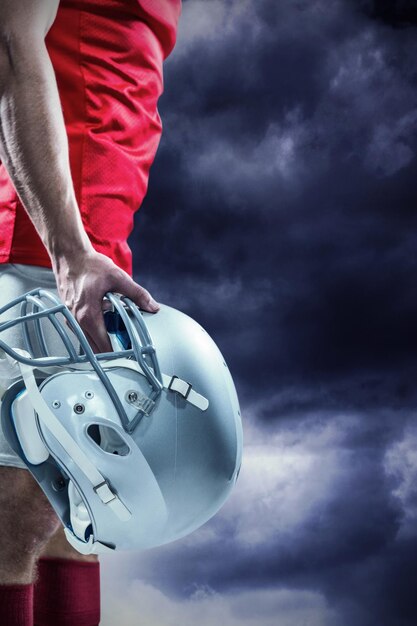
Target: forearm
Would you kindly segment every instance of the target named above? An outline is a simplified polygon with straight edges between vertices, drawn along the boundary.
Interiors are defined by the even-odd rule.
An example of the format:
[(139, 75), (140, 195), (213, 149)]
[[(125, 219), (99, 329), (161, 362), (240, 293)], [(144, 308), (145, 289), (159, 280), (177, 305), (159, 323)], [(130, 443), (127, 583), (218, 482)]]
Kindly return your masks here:
[[(50, 255), (60, 297), (76, 317), (95, 351), (108, 352), (111, 348), (102, 313), (102, 305), (105, 294), (112, 291), (126, 295), (141, 308), (149, 312), (157, 312), (158, 306), (147, 290), (136, 283), (108, 257), (94, 250), (84, 230), (73, 187), (69, 163), (68, 142), (54, 71), (43, 39), (55, 17), (58, 0), (0, 0), (0, 157), (8, 172), (20, 198)], [(34, 14), (37, 18), (35, 26), (32, 18)]]
[(59, 263), (59, 258), (72, 256), (92, 248), (83, 227), (75, 195), (69, 166), (68, 141), (53, 68), (44, 41), (39, 41), (33, 46), (11, 41), (0, 46), (1, 63), (0, 94), (0, 157), (8, 172), (17, 192), (51, 257), (53, 263)]

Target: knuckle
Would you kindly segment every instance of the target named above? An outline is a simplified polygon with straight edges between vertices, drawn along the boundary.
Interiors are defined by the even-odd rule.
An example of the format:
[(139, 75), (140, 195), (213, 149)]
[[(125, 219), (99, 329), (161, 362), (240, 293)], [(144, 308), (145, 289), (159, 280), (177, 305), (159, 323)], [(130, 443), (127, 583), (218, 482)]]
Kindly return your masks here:
[[(36, 543), (47, 540), (60, 525), (59, 519), (46, 496), (30, 476), (26, 478), (22, 474), (22, 470), (12, 471), (6, 476), (0, 475), (2, 512), (1, 519), (3, 530), (8, 520), (10, 528), (15, 532), (15, 524), (18, 523), (19, 529), (19, 540), (25, 551), (29, 554)], [(20, 515), (22, 510), (26, 511), (25, 516)]]
[(92, 324), (93, 318), (91, 311), (87, 308), (83, 308), (83, 309), (77, 312), (76, 312), (75, 316), (77, 320), (80, 324), (84, 326), (88, 326)]
[(140, 297), (143, 302), (147, 302), (151, 300), (151, 296), (150, 294), (145, 288), (141, 287), (140, 286), (140, 291), (138, 292), (138, 296)]

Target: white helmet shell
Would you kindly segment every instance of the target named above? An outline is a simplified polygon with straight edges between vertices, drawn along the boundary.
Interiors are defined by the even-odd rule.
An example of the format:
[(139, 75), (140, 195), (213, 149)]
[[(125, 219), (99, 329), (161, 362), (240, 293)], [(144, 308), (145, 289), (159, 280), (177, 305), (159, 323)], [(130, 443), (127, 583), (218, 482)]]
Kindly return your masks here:
[[(2, 426), (9, 443), (28, 466), (63, 522), (69, 541), (82, 553), (143, 549), (173, 541), (195, 530), (213, 516), (225, 502), (237, 479), (242, 457), (242, 430), (238, 400), (232, 378), (219, 349), (204, 329), (187, 315), (163, 304), (157, 314), (142, 313), (129, 299), (107, 294), (114, 309), (104, 315), (115, 352), (93, 356), (80, 328), (69, 311), (50, 292), (35, 290), (21, 297), (24, 314), (20, 319), (0, 325), (0, 348), (19, 363), (22, 378), (8, 389), (2, 401)], [(64, 357), (49, 354), (39, 319), (48, 320), (58, 332), (68, 334), (68, 327), (57, 319), (63, 314), (82, 347), (78, 354), (63, 340), (69, 354)], [(1, 341), (1, 331), (14, 323), (34, 326), (26, 331), (26, 351), (15, 349)], [(1, 313), (18, 302), (13, 300)]]

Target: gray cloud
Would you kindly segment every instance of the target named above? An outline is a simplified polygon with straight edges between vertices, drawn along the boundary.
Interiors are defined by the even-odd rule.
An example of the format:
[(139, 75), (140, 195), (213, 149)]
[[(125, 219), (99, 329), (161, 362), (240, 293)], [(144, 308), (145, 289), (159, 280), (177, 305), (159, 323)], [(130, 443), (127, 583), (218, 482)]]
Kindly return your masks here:
[[(142, 590), (135, 606), (139, 612), (141, 601), (148, 607), (144, 592), (158, 593), (164, 602), (152, 607), (153, 615), (165, 623), (168, 609), (164, 604), (182, 606), (182, 624), (193, 624), (190, 608), (197, 600), (210, 607), (206, 624), (214, 624), (220, 618), (229, 626), (251, 606), (246, 621), (269, 626), (278, 615), (284, 624), (294, 618), (294, 606), (308, 623), (370, 626), (376, 623), (391, 624), (394, 617), (412, 612), (414, 604), (412, 587), (398, 584), (393, 575), (409, 573), (414, 575), (416, 567), (412, 558), (417, 534), (411, 531), (415, 512), (415, 501), (412, 483), (417, 468), (404, 469), (401, 459), (405, 454), (412, 459), (414, 430), (408, 424), (402, 438), (393, 442), (393, 414), (375, 416), (364, 426), (365, 415), (314, 415), (269, 431), (257, 426), (255, 413), (248, 410), (246, 424), (247, 447), (239, 483), (232, 497), (219, 514), (199, 531), (176, 543), (143, 554), (123, 557), (123, 567), (116, 577), (121, 587), (119, 601), (126, 597), (126, 589), (135, 585)], [(387, 593), (392, 583), (397, 593)], [(261, 599), (271, 593), (268, 601)]]
[[(240, 327), (241, 345), (253, 352), (268, 332), (270, 354), (255, 350), (275, 372), (298, 370), (302, 360), (311, 373), (316, 359), (325, 376), (334, 371), (336, 355), (344, 354), (348, 369), (374, 356), (392, 360), (393, 344), (408, 351), (410, 338), (401, 335), (410, 322), (397, 316), (412, 316), (414, 303), (397, 301), (404, 299), (408, 251), (415, 245), (413, 230), (415, 217), (409, 214), (413, 201), (416, 99), (414, 80), (415, 41), (411, 36), (371, 22), (343, 2), (322, 3), (218, 2), (186, 2), (179, 45), (166, 70), (167, 93), (162, 108), (165, 133), (152, 179), (155, 183), (138, 218), (136, 271), (139, 278), (159, 290), (158, 296), (187, 309), (220, 336), (226, 346), (231, 320)], [(388, 325), (389, 342), (381, 341), (381, 326)], [(237, 373), (249, 355), (240, 353)], [(258, 312), (262, 310), (262, 328), (257, 334)], [(394, 289), (392, 303), (385, 296)]]
[(416, 42), (412, 2), (359, 1), (185, 0), (178, 46), (166, 66), (166, 93), (160, 105), (165, 131), (151, 177), (149, 194), (139, 214), (131, 242), (135, 255), (135, 277), (160, 299), (195, 316), (217, 340), (235, 376), (244, 408), (246, 456), (236, 493), (218, 516), (194, 535), (177, 544), (121, 561), (121, 579), (129, 579), (131, 615), (140, 609), (134, 597), (140, 597), (157, 624), (195, 624), (195, 611), (203, 611), (207, 622), (234, 626), (238, 619), (262, 626), (278, 622), (346, 626), (412, 626), (417, 620), (412, 582), (416, 575), (415, 427), (414, 421), (417, 340), (415, 287), (417, 215), (415, 210), (417, 91), (415, 80)]

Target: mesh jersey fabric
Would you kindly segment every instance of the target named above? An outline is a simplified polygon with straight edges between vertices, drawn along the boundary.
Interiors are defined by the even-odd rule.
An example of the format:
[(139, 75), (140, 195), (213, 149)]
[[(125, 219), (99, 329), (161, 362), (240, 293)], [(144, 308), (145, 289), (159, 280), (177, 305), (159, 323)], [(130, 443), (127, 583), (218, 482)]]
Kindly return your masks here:
[[(56, 18), (46, 38), (46, 44), (55, 72), (68, 137), (71, 172), (77, 200), (85, 229), (95, 249), (109, 256), (117, 265), (131, 274), (132, 261), (127, 239), (133, 227), (133, 218), (147, 191), (149, 169), (154, 159), (161, 135), (161, 122), (157, 108), (158, 99), (163, 90), (163, 61), (173, 49), (181, 6), (181, 0), (61, 0)], [(50, 258), (16, 193), (4, 166), (0, 164), (0, 263), (32, 264), (51, 268)]]

